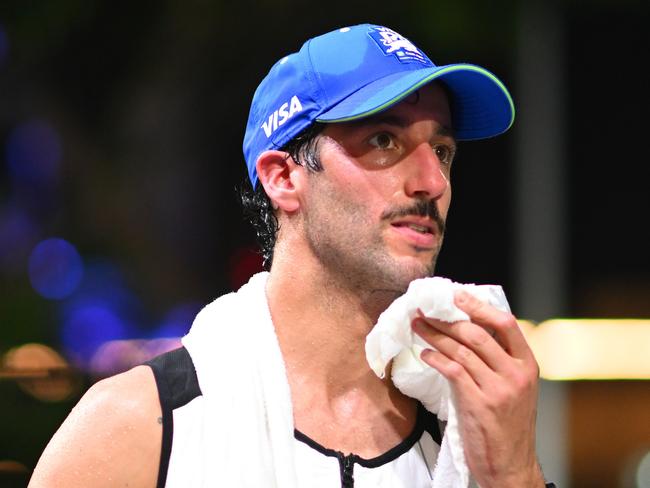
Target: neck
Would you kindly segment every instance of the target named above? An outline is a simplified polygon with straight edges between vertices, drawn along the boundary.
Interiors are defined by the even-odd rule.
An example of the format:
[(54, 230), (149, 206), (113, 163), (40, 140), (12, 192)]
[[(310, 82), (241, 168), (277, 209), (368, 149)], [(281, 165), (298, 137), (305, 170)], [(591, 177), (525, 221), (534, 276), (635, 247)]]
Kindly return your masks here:
[(415, 422), (417, 407), (414, 400), (402, 394), (392, 383), (389, 370), (384, 379), (378, 378), (370, 368), (365, 357), (365, 339), (382, 311), (396, 298), (395, 292), (366, 292), (331, 275), (308, 253), (300, 252), (299, 246), (293, 246), (290, 253), (276, 252), (266, 289), (270, 312), (284, 359), (292, 398), (295, 427), (323, 445), (344, 452), (353, 452), (369, 458), (380, 454), (396, 445), (410, 433)]
[(271, 313), (285, 361), (290, 381), (294, 390), (299, 387), (304, 391), (313, 391), (315, 395), (327, 395), (320, 399), (331, 403), (346, 395), (363, 396), (371, 398), (391, 396), (396, 391), (390, 380), (378, 378), (370, 368), (365, 357), (365, 339), (381, 313), (396, 297), (394, 292), (368, 291), (359, 290), (353, 285), (342, 282), (317, 266), (311, 266), (308, 259), (300, 261), (300, 266), (295, 265), (295, 259), (285, 261), (276, 254), (267, 285), (267, 296)]

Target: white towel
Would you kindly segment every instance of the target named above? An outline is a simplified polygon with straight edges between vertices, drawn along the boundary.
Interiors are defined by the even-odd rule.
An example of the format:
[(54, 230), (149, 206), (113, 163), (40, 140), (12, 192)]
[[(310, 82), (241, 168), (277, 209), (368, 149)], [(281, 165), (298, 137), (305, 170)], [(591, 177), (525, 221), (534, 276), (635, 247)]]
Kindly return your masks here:
[[(294, 460), (295, 440), (291, 396), (284, 363), (266, 299), (265, 289), (268, 273), (259, 273), (238, 291), (221, 297), (205, 307), (196, 317), (189, 333), (182, 340), (194, 363), (206, 406), (205, 423), (198, 452), (202, 453), (199, 472), (188, 473), (188, 486), (212, 486), (298, 488)], [(413, 339), (406, 316), (419, 307), (429, 316), (436, 316), (433, 309), (440, 305), (428, 306), (424, 297), (434, 298), (440, 304), (450, 304), (451, 290), (445, 299), (439, 300), (443, 291), (432, 291), (428, 288), (421, 292), (414, 309), (410, 304), (412, 300), (411, 287), (404, 297), (398, 298), (382, 315), (378, 324), (366, 343), (368, 357), (376, 358), (369, 363), (380, 376), (389, 360), (395, 356), (393, 379), (398, 387), (413, 384), (411, 379), (403, 380), (401, 374), (408, 378), (422, 378), (433, 370), (419, 360), (413, 349)], [(452, 410), (446, 418), (446, 408), (453, 409), (447, 384), (437, 373), (413, 391), (406, 389), (405, 394), (421, 400), (426, 407), (448, 422), (433, 482), (458, 468), (452, 456), (443, 456), (444, 452), (455, 452), (460, 443)], [(368, 355), (368, 346), (374, 342), (371, 336), (376, 338), (376, 354)], [(448, 484), (433, 484), (435, 488), (468, 486)], [(467, 316), (453, 315), (455, 321)], [(413, 290), (421, 286), (414, 281)], [(499, 296), (498, 287), (491, 291)], [(399, 336), (403, 343), (393, 340)], [(502, 304), (507, 303), (501, 293)], [(438, 397), (438, 410), (432, 410), (436, 405)]]
[(453, 296), (455, 290), (462, 289), (504, 311), (511, 311), (501, 286), (489, 285), (459, 284), (445, 278), (434, 277), (413, 280), (405, 294), (395, 300), (380, 316), (377, 323), (366, 339), (366, 356), (369, 364), (378, 377), (384, 377), (386, 367), (392, 359), (392, 381), (405, 395), (418, 399), (428, 410), (437, 415), (439, 419), (447, 422), (431, 486), (433, 488), (467, 488), (472, 482), (464, 454), (453, 397), (448, 381), (439, 373), (420, 359), (422, 349), (432, 347), (411, 331), (411, 320), (417, 316), (418, 308), (426, 316), (450, 322), (469, 319), (468, 315), (454, 305)]
[(285, 367), (271, 318), (265, 293), (267, 273), (259, 273), (237, 292), (222, 296), (204, 308), (197, 316), (188, 334), (182, 340), (194, 363), (208, 413), (200, 451), (203, 455), (201, 473), (191, 473), (193, 478), (201, 481), (198, 486), (298, 488), (294, 466), (294, 430), (291, 397)]

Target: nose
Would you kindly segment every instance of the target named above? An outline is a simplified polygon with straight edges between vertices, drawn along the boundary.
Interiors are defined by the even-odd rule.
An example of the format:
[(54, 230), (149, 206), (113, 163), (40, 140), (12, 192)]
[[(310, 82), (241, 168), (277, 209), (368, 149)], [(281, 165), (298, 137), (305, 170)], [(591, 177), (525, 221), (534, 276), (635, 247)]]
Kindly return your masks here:
[(408, 196), (418, 198), (437, 199), (443, 195), (449, 187), (449, 171), (440, 160), (431, 146), (427, 142), (417, 146), (408, 159), (408, 164), (405, 165), (408, 172), (405, 182), (405, 192)]

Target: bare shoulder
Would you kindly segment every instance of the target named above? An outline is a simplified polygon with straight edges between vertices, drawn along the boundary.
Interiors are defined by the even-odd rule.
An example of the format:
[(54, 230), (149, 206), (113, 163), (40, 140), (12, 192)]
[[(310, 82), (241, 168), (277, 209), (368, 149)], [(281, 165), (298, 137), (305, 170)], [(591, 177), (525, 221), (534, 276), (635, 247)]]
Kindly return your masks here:
[(46, 447), (35, 469), (29, 485), (30, 488), (61, 486), (70, 487), (91, 486), (95, 487), (112, 486), (155, 487), (157, 478), (162, 439), (161, 410), (153, 372), (148, 366), (139, 366), (124, 373), (99, 381), (90, 388), (74, 408)]

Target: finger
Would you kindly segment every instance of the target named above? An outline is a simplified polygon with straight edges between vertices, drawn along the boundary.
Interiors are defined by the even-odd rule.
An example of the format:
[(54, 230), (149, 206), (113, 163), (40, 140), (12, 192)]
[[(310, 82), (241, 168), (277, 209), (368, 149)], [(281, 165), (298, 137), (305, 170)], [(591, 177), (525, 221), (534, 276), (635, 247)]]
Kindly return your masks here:
[(532, 353), (517, 323), (515, 318), (512, 314), (502, 311), (487, 303), (482, 301), (463, 290), (457, 290), (454, 295), (454, 301), (457, 307), (469, 315), (471, 321), (483, 327), (489, 328), (495, 330), (495, 335), (508, 353), (512, 356), (521, 359), (528, 359)]
[[(492, 370), (498, 373), (507, 371), (509, 361), (512, 359), (490, 334), (483, 327), (468, 321), (463, 321), (452, 323), (427, 318), (416, 320), (423, 320), (429, 328), (437, 331), (445, 337), (451, 338), (456, 345), (453, 351), (449, 350), (442, 351), (453, 359), (460, 358), (471, 359), (470, 351), (479, 360)], [(437, 340), (447, 346), (448, 342), (441, 339)]]
[(483, 396), (481, 389), (471, 377), (461, 364), (449, 358), (443, 353), (429, 349), (424, 349), (420, 356), (423, 361), (438, 371), (448, 380), (458, 399), (471, 398), (476, 401)]
[[(446, 357), (462, 366), (467, 372), (474, 382), (480, 387), (487, 385), (496, 379), (497, 375), (490, 366), (477, 353), (455, 338), (442, 333), (423, 319), (416, 319), (413, 323), (413, 329), (420, 337)], [(506, 354), (495, 342), (494, 347), (500, 350), (502, 355)], [(484, 331), (482, 332), (493, 342), (494, 342)]]

